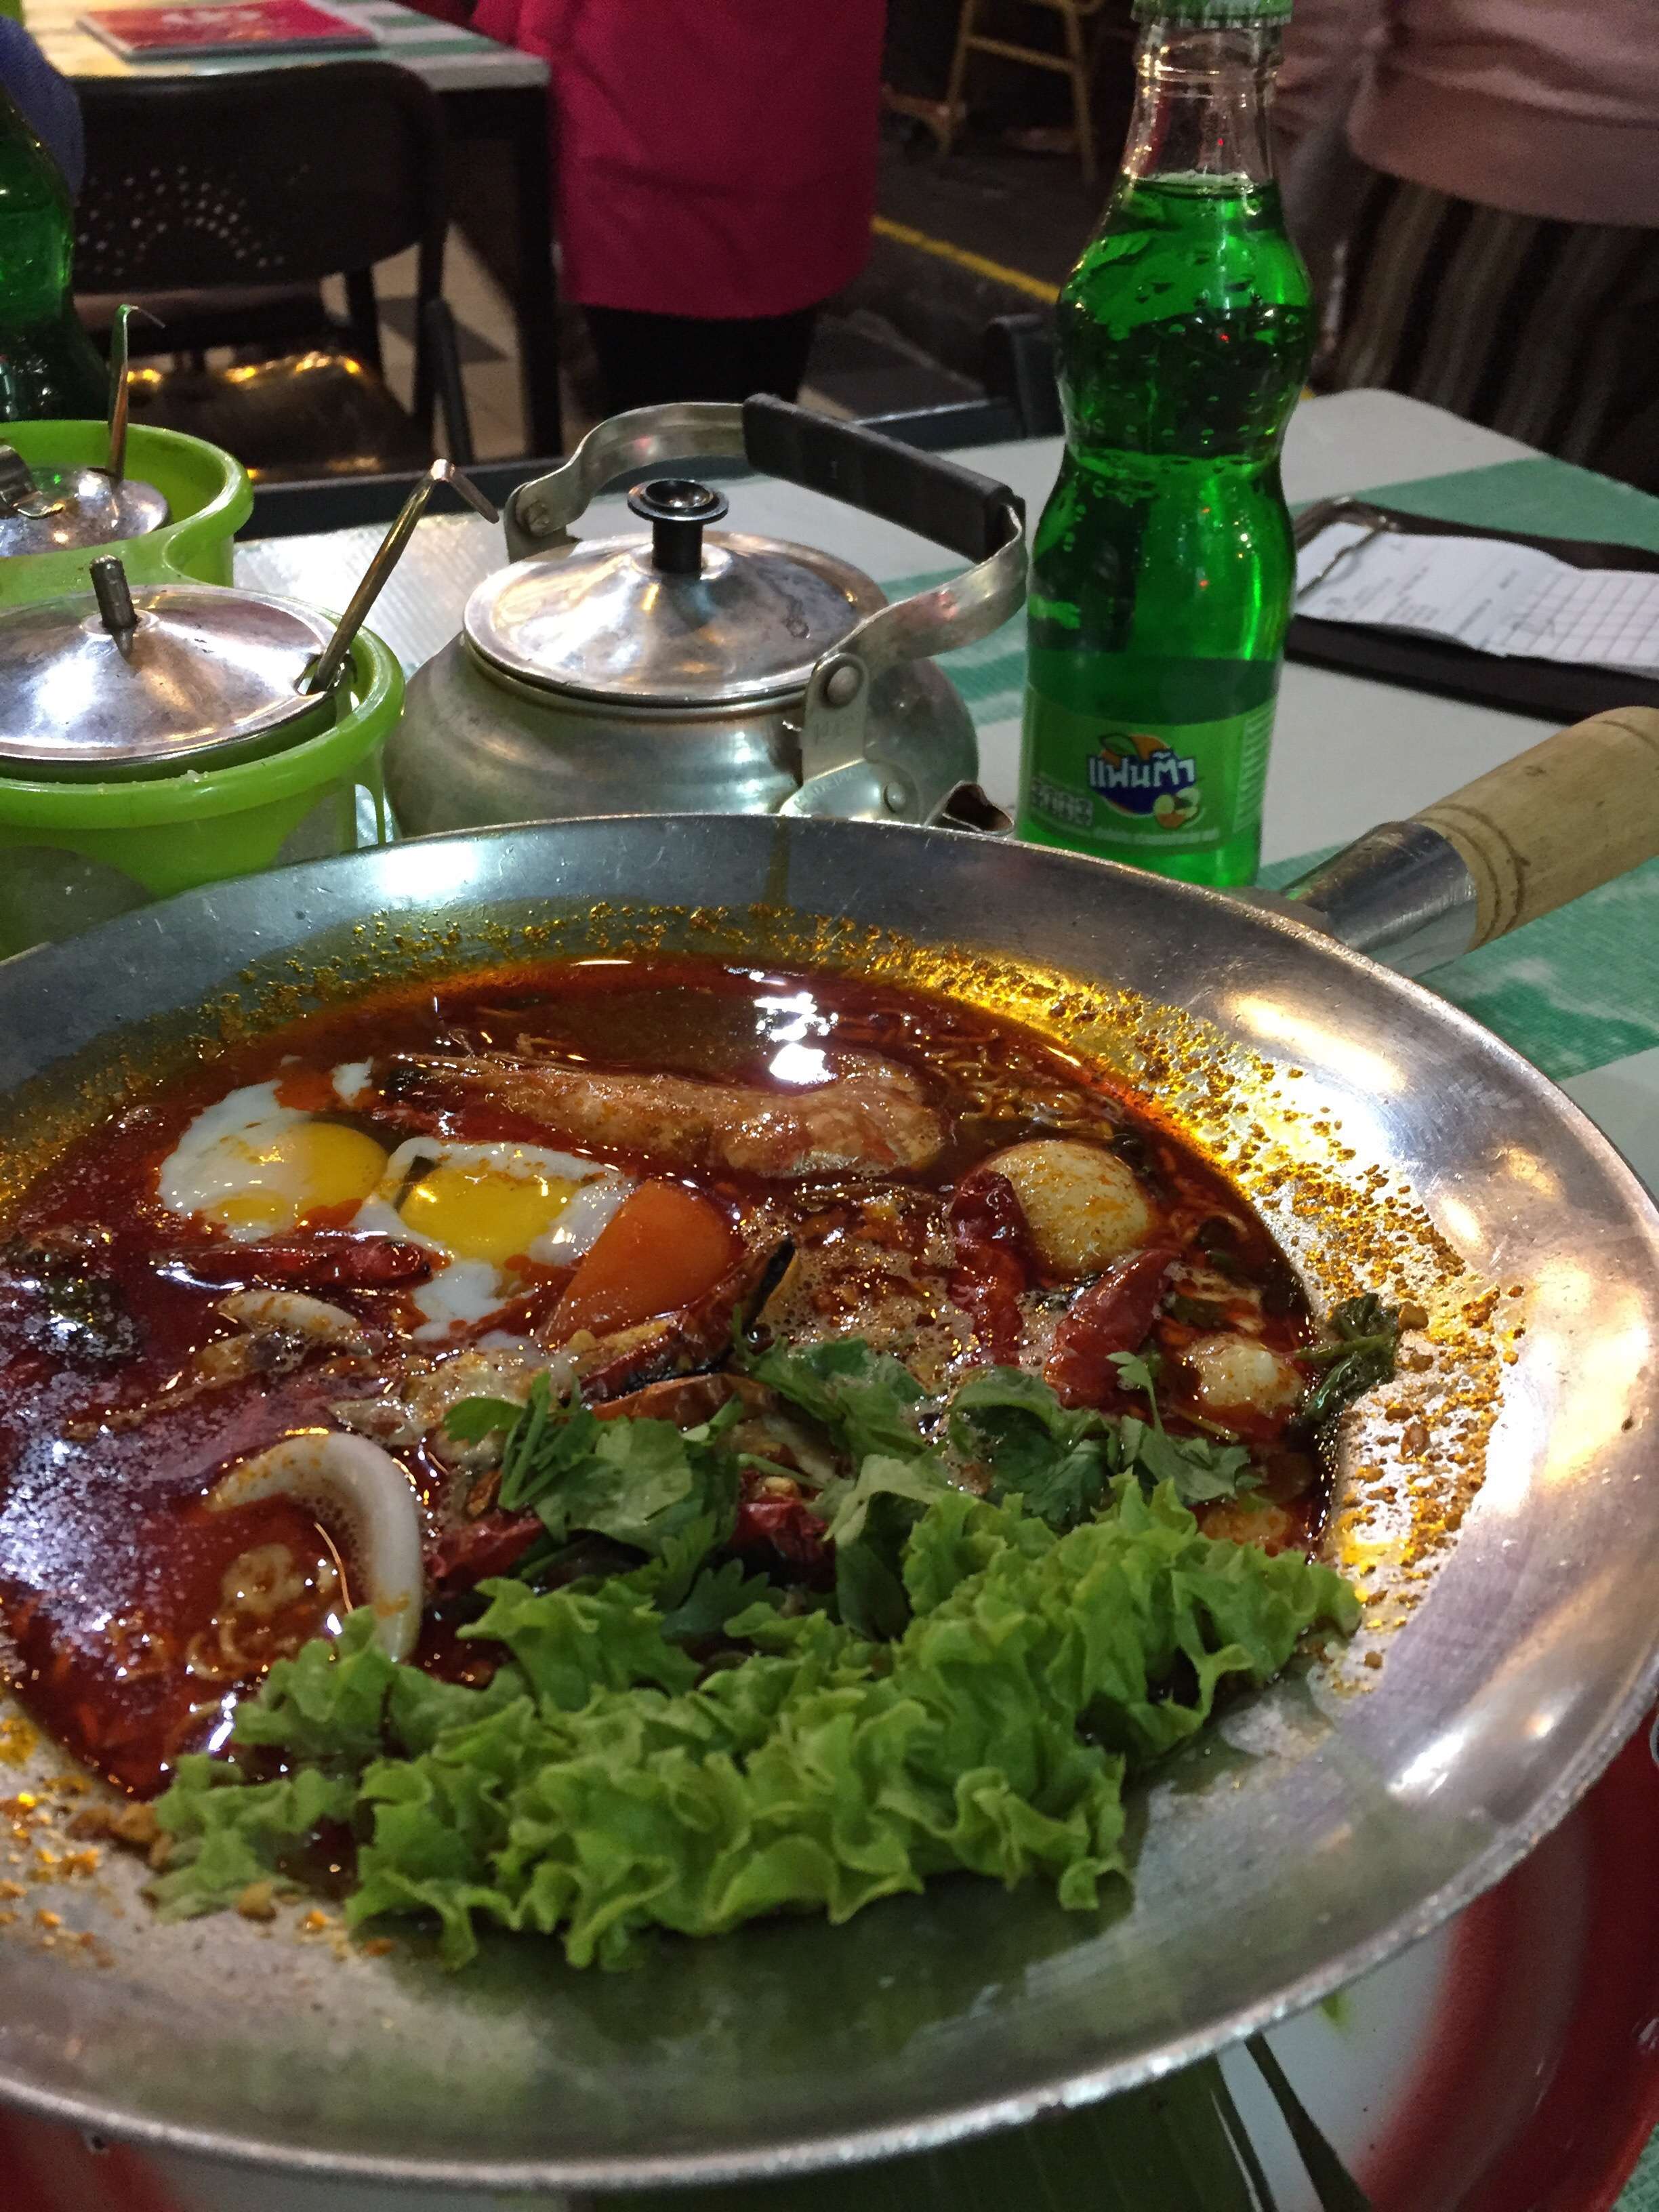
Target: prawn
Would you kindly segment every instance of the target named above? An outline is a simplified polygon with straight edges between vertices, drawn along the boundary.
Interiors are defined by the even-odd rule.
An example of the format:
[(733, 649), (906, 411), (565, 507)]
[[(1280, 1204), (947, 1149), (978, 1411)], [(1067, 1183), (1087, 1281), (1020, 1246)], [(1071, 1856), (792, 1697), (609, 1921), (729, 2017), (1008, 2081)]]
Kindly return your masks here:
[(526, 1121), (570, 1142), (686, 1167), (713, 1167), (778, 1180), (837, 1174), (866, 1176), (926, 1170), (943, 1148), (944, 1129), (915, 1075), (890, 1062), (863, 1055), (845, 1057), (829, 1082), (811, 1088), (776, 1090), (681, 1075), (606, 1072), (496, 1054), (457, 1057), (403, 1054), (372, 1065), (368, 1097), (356, 1103), (387, 1119), (434, 1126), (478, 1108)]

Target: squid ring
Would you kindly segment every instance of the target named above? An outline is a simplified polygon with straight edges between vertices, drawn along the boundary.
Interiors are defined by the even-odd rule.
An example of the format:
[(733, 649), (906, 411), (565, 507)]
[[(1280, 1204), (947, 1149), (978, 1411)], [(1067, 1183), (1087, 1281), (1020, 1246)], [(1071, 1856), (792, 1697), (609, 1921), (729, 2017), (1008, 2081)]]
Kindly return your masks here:
[(342, 1539), (349, 1554), (362, 1596), (375, 1614), (377, 1641), (393, 1660), (407, 1660), (417, 1642), (423, 1601), (422, 1529), (419, 1507), (408, 1474), (391, 1455), (362, 1437), (315, 1430), (294, 1436), (230, 1470), (207, 1496), (209, 1510), (222, 1511), (270, 1498), (287, 1497), (307, 1509)]

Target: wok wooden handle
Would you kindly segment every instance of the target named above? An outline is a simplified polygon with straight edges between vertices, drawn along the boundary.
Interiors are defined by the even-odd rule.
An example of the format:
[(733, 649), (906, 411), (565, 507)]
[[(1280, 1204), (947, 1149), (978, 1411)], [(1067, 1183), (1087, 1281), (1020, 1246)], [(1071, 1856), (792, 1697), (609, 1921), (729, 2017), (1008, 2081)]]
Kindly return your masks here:
[(1659, 709), (1634, 707), (1605, 712), (1558, 733), (1421, 811), (1415, 819), (1438, 832), (1455, 848), (1474, 878), (1478, 901), (1477, 945), (1522, 925), (1659, 855)]

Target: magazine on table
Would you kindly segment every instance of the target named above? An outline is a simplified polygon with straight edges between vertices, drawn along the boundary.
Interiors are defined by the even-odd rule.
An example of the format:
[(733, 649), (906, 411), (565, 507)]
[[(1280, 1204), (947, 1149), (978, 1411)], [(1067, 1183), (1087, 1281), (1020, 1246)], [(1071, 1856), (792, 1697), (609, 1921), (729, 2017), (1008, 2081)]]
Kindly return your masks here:
[(315, 52), (372, 49), (377, 42), (369, 33), (307, 0), (234, 0), (233, 4), (139, 7), (92, 10), (81, 15), (76, 22), (124, 58), (142, 62), (240, 53), (249, 49)]

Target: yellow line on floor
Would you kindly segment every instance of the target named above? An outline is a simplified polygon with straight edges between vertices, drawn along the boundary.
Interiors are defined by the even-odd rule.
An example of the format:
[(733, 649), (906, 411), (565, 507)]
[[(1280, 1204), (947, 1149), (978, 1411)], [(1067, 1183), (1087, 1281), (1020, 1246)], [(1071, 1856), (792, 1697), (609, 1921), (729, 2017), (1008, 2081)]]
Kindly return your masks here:
[(896, 243), (904, 245), (981, 276), (1046, 304), (1052, 304), (1058, 299), (1059, 289), (1022, 271), (878, 215), (872, 219), (872, 234)]

